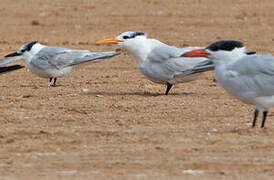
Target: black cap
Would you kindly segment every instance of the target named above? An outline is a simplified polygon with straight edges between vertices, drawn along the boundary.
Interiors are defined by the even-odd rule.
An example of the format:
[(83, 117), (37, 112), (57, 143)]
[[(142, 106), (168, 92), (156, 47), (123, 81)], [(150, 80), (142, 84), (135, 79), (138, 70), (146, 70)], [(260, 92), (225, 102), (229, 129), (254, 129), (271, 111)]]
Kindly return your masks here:
[(244, 44), (243, 43), (239, 41), (229, 40), (221, 40), (223, 41), (218, 41), (213, 43), (206, 47), (206, 49), (209, 49), (211, 51), (216, 51), (220, 50), (227, 51), (231, 51), (235, 48), (239, 48), (244, 47)]

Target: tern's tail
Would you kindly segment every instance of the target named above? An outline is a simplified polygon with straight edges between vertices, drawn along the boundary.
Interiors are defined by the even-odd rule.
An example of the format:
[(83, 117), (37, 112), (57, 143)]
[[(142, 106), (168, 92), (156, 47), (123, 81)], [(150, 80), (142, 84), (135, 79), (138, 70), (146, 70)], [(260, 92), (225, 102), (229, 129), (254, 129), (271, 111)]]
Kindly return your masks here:
[(92, 61), (93, 62), (99, 62), (104, 61), (104, 60), (115, 56), (120, 54), (120, 50), (116, 50), (116, 51), (103, 52), (99, 52), (91, 53), (83, 57), (74, 59), (73, 63), (70, 65), (76, 65), (81, 64), (83, 63)]
[(15, 61), (20, 60), (23, 58), (21, 56), (17, 56), (15, 57), (4, 59), (0, 59), (0, 66), (2, 66)]
[(189, 69), (183, 72), (186, 76), (187, 75), (193, 74), (200, 73), (207, 71), (216, 69), (215, 68), (215, 65), (210, 61), (206, 60), (208, 61), (205, 61), (199, 64), (191, 69)]

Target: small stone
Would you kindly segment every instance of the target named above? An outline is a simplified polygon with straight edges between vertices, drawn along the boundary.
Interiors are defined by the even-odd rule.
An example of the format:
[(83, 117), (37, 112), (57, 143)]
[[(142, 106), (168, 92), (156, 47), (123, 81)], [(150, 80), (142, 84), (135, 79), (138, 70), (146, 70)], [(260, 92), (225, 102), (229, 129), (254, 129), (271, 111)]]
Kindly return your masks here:
[(40, 25), (40, 22), (37, 20), (32, 20), (31, 23), (31, 25), (36, 26)]
[(163, 148), (158, 146), (156, 146), (155, 149), (159, 150), (163, 150)]
[(183, 169), (182, 174), (192, 174), (193, 175), (202, 174), (205, 172), (201, 170), (197, 170), (187, 169), (188, 170), (184, 170)]
[(58, 174), (65, 175), (72, 175), (78, 172), (76, 171), (78, 170), (72, 170), (68, 171), (57, 171)]
[(92, 173), (95, 174), (99, 174), (101, 172), (97, 170), (93, 170)]
[(136, 174), (136, 178), (139, 179), (144, 178), (146, 176), (143, 174)]
[(90, 90), (85, 88), (82, 88), (82, 92), (86, 93), (90, 92)]
[(224, 175), (226, 173), (222, 171), (218, 172), (222, 175)]
[(133, 132), (133, 130), (127, 129), (129, 130), (125, 130), (124, 133), (127, 134), (132, 134)]

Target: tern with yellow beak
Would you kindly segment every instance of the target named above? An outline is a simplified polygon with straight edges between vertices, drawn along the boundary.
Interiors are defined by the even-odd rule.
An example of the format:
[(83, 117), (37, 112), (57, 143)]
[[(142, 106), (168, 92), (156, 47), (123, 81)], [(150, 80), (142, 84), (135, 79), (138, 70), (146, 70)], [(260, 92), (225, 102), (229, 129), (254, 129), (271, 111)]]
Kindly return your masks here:
[[(196, 73), (192, 75), (185, 75), (184, 71), (191, 69), (197, 65), (211, 63), (205, 58), (197, 58), (193, 59), (184, 57), (181, 56), (187, 52), (201, 47), (178, 48), (174, 46), (170, 46), (159, 41), (155, 39), (151, 39), (147, 38), (147, 34), (143, 32), (124, 32), (115, 38), (111, 38), (95, 42), (98, 44), (117, 44), (121, 47), (126, 49), (132, 54), (133, 54), (138, 61), (138, 65), (140, 70), (143, 75), (153, 82), (167, 85), (165, 94), (167, 95), (172, 86), (176, 84), (187, 82), (195, 80), (199, 77), (200, 73)], [(213, 65), (211, 69), (215, 69)]]

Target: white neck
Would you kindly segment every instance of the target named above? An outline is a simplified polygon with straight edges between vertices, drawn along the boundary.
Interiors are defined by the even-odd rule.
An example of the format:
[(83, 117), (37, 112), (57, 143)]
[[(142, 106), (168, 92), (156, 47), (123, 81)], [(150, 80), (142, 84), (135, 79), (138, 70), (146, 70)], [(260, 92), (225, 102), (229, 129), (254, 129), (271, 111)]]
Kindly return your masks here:
[(23, 54), (23, 58), (24, 56), (25, 61), (30, 62), (32, 57), (36, 54), (43, 48), (45, 47), (45, 46), (39, 43), (37, 43), (34, 45), (33, 46), (30, 51), (25, 51)]
[(241, 48), (234, 49), (233, 51), (225, 51), (211, 52), (210, 60), (211, 59), (213, 61), (216, 66), (221, 65), (227, 65), (233, 63), (243, 57), (246, 56), (245, 49), (245, 47)]
[(122, 47), (126, 49), (135, 56), (139, 63), (140, 62), (145, 62), (147, 59), (147, 57), (152, 50), (156, 47), (162, 44), (164, 44), (159, 41), (154, 39), (148, 39), (144, 36), (140, 36), (126, 41), (123, 41), (125, 42), (118, 44)]

